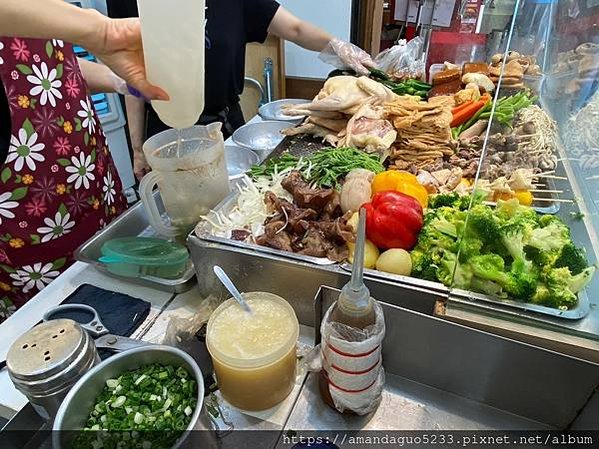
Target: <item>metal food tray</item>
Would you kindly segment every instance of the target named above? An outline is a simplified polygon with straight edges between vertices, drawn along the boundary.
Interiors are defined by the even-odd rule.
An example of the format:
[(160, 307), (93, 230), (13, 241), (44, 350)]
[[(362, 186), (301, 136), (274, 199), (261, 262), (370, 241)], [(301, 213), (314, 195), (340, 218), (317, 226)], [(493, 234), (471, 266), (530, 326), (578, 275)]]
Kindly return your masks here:
[[(585, 291), (578, 293), (578, 303), (575, 308), (565, 311), (539, 305), (498, 298), (474, 292), (462, 290), (451, 290), (441, 283), (418, 279), (414, 277), (396, 275), (365, 268), (364, 273), (366, 278), (394, 283), (400, 285), (408, 285), (422, 287), (450, 295), (450, 291), (458, 297), (467, 298), (523, 311), (571, 320), (577, 320), (585, 317), (590, 311), (590, 302)], [(302, 255), (227, 238), (214, 236), (214, 229), (208, 221), (201, 221), (195, 229), (195, 235), (202, 240), (225, 245), (231, 247), (243, 249), (319, 266), (337, 267), (346, 272), (351, 274), (351, 264), (347, 263), (339, 264), (326, 258), (320, 258)], [(228, 215), (235, 206), (239, 193), (238, 191), (233, 191), (210, 213), (218, 212)]]
[[(586, 290), (579, 292), (577, 306), (568, 310), (562, 310), (530, 303), (522, 302), (509, 299), (504, 299), (476, 292), (458, 289), (447, 288), (441, 283), (419, 279), (408, 276), (401, 276), (370, 269), (364, 269), (364, 275), (370, 278), (375, 278), (399, 283), (403, 285), (415, 283), (426, 288), (441, 291), (444, 287), (450, 296), (463, 299), (481, 301), (490, 304), (508, 307), (512, 309), (516, 309), (523, 311), (571, 320), (576, 320), (584, 318), (590, 311), (590, 302)], [(350, 274), (352, 270), (352, 264), (345, 263), (340, 266)]]
[[(109, 276), (168, 292), (179, 293), (187, 291), (195, 284), (195, 271), (191, 257), (188, 262), (184, 274), (176, 279), (165, 279), (146, 275), (136, 278), (119, 276), (109, 272), (104, 264), (98, 261), (101, 256), (101, 248), (104, 243), (115, 238), (138, 236), (143, 237), (160, 237), (149, 223), (143, 204), (139, 202), (130, 208), (106, 227), (98, 232), (76, 250), (74, 256), (76, 260), (88, 263)], [(159, 192), (154, 193), (159, 211), (165, 211)]]
[(570, 320), (578, 320), (587, 316), (590, 311), (590, 302), (585, 289), (578, 293), (578, 302), (575, 308), (567, 310), (562, 310), (530, 303), (516, 301), (509, 299), (504, 299), (474, 292), (457, 289), (451, 290), (451, 295), (461, 299), (481, 301), (485, 303), (509, 307), (509, 308), (529, 312)]
[[(194, 231), (196, 236), (204, 240), (240, 248), (253, 250), (255, 251), (282, 257), (289, 259), (305, 262), (317, 265), (334, 265), (337, 263), (326, 258), (322, 258), (307, 256), (271, 248), (262, 246), (256, 244), (248, 243), (214, 235), (215, 230), (209, 221), (204, 220), (199, 222)], [(228, 215), (236, 205), (239, 194), (238, 190), (231, 193), (209, 213), (209, 216), (216, 212)]]

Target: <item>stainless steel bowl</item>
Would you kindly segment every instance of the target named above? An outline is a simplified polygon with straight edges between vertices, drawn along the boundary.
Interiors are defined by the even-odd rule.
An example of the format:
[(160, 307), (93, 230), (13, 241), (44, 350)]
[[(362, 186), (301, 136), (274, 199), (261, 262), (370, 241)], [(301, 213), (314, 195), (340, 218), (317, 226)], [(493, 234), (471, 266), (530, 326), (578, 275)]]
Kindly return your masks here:
[(291, 127), (289, 123), (278, 121), (263, 121), (261, 122), (247, 124), (236, 130), (232, 137), (234, 142), (239, 146), (262, 153), (258, 155), (262, 157), (264, 153), (274, 150), (284, 137), (281, 133), (282, 130)]
[(230, 179), (238, 178), (248, 171), (251, 166), (258, 163), (259, 159), (258, 155), (251, 150), (239, 146), (227, 145), (225, 148), (225, 155), (228, 173)]
[[(153, 363), (170, 364), (177, 367), (184, 367), (195, 379), (198, 386), (197, 405), (191, 416), (190, 424), (172, 448), (197, 447), (198, 439), (202, 442), (200, 447), (215, 448), (215, 437), (210, 420), (203, 408), (204, 388), (203, 377), (200, 369), (195, 361), (187, 354), (180, 350), (169, 346), (153, 345), (133, 349), (114, 355), (96, 366), (81, 378), (72, 388), (64, 400), (57, 413), (53, 426), (53, 449), (63, 449), (70, 448), (70, 443), (77, 433), (71, 431), (83, 429), (97, 396), (104, 387), (107, 379), (115, 378), (125, 371), (134, 369)], [(191, 432), (199, 430), (203, 432)]]
[(303, 116), (292, 116), (284, 114), (282, 107), (288, 104), (300, 104), (309, 103), (309, 100), (299, 99), (282, 99), (262, 105), (259, 109), (259, 114), (263, 120), (285, 121), (290, 122), (298, 123), (303, 120)]

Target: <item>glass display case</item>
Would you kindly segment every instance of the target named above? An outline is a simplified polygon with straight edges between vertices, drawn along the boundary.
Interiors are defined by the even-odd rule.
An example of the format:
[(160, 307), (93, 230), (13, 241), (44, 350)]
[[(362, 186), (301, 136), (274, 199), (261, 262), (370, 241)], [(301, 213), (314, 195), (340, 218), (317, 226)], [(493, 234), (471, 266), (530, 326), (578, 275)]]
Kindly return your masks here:
[[(471, 202), (449, 219), (459, 232), (459, 249), (453, 261), (442, 261), (453, 271), (448, 310), (468, 310), (509, 324), (518, 323), (585, 339), (599, 340), (599, 276), (595, 272), (599, 250), (599, 105), (599, 2), (590, 0), (502, 1), (490, 2), (496, 10), (504, 10), (506, 5), (513, 5), (511, 17), (500, 23), (501, 36), (494, 40), (489, 33), (486, 43), (461, 62), (484, 62), (489, 64), (486, 77), (494, 82), (493, 96), (469, 127), (453, 129), (458, 145), (455, 167), (462, 167), (464, 188), (472, 192)], [(463, 165), (461, 160), (477, 159), (477, 164)]]

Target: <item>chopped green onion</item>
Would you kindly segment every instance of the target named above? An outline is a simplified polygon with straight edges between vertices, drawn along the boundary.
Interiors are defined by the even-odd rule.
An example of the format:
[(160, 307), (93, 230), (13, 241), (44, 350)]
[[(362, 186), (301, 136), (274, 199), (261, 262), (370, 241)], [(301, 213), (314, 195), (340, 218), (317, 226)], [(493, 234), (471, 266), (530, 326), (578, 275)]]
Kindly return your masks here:
[(119, 396), (111, 405), (112, 408), (117, 408), (122, 407), (126, 400), (126, 397), (124, 396)]
[(138, 412), (137, 411), (134, 417), (134, 420), (135, 424), (141, 424), (144, 420), (144, 415)]
[(139, 385), (147, 376), (144, 374), (143, 374), (135, 381), (135, 385)]
[[(190, 416), (197, 405), (197, 384), (185, 368), (154, 364), (124, 373), (116, 379), (105, 380), (105, 387), (98, 396), (92, 410), (88, 416), (84, 430), (91, 431), (104, 430), (108, 432), (83, 432), (76, 437), (73, 449), (108, 448), (121, 449), (171, 448), (184, 429), (189, 425)], [(150, 433), (149, 438), (147, 431), (159, 431)]]

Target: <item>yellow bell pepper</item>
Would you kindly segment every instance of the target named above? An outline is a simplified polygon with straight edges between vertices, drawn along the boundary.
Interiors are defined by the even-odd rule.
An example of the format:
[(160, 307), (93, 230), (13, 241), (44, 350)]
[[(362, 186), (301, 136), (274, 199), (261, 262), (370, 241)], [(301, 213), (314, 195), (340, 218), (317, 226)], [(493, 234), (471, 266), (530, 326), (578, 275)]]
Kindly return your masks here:
[(521, 205), (526, 206), (531, 206), (534, 200), (531, 192), (527, 190), (516, 190), (515, 192), (515, 196), (518, 200)]
[(371, 186), (373, 195), (385, 191), (397, 191), (415, 198), (420, 204), (422, 208), (426, 208), (428, 204), (428, 192), (425, 187), (418, 183), (417, 177), (409, 172), (393, 170), (389, 170), (378, 174), (374, 178)]
[(374, 178), (371, 186), (373, 195), (380, 192), (385, 191), (396, 190), (395, 187), (399, 181), (403, 182), (418, 183), (416, 176), (408, 172), (393, 170), (390, 170), (377, 174)]

